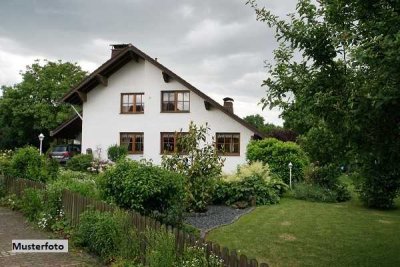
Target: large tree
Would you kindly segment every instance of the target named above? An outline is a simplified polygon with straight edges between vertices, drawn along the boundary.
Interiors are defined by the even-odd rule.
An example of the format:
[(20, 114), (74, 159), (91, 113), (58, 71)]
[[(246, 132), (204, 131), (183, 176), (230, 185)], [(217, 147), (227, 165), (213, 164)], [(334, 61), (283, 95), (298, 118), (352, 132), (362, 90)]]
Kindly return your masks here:
[(19, 147), (28, 144), (37, 145), (38, 141), (38, 136), (41, 132), (48, 138), (45, 138), (45, 146), (49, 141), (49, 132), (72, 115), (73, 111), (69, 105), (58, 103), (58, 100), (72, 87), (85, 77), (86, 73), (76, 64), (61, 61), (53, 62), (45, 60), (44, 63), (37, 60), (31, 65), (26, 67), (25, 71), (21, 73), (23, 81), (13, 86), (2, 86), (3, 95), (0, 99), (0, 149)]
[(248, 2), (256, 11), (258, 19), (276, 29), (276, 37), (280, 44), (275, 51), (275, 63), (269, 70), (270, 77), (263, 84), (268, 87), (267, 94), (262, 100), (265, 107), (278, 106), (283, 109), (283, 117), (288, 125), (303, 135), (309, 144), (311, 156), (316, 160), (321, 157), (327, 162), (351, 161), (357, 167), (363, 179), (361, 187), (361, 197), (369, 206), (385, 208), (393, 206), (393, 199), (399, 194), (400, 180), (400, 11), (400, 1), (392, 0), (321, 0), (315, 5), (309, 0), (299, 0), (295, 12), (286, 19), (280, 19), (265, 8), (257, 6), (255, 1)]

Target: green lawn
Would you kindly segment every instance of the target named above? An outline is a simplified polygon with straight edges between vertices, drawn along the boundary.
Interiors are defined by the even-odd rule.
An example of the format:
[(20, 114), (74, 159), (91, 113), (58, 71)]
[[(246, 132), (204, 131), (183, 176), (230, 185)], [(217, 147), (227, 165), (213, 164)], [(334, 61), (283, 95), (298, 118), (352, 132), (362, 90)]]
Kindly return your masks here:
[(249, 214), (244, 216), (233, 224), (213, 230), (208, 234), (207, 239), (218, 243), (229, 248), (238, 250), (249, 257), (255, 258), (260, 262), (265, 262), (273, 266), (400, 266), (400, 209), (388, 211), (373, 210), (362, 207), (358, 201), (336, 204), (315, 203), (285, 198), (277, 205), (259, 207)]

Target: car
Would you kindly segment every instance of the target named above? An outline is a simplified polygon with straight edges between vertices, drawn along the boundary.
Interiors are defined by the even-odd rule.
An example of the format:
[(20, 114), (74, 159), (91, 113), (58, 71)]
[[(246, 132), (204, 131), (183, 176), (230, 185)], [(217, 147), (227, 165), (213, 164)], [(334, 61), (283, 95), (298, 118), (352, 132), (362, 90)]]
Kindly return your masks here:
[(74, 156), (81, 153), (81, 147), (80, 145), (70, 144), (64, 144), (62, 145), (58, 145), (52, 148), (50, 154), (49, 152), (49, 157), (61, 163), (65, 163)]

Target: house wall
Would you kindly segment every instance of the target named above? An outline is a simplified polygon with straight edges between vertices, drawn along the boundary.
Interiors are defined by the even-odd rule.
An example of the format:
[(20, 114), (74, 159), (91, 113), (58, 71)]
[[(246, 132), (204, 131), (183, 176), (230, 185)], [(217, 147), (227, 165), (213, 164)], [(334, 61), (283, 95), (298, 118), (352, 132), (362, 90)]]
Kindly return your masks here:
[[(254, 133), (218, 109), (213, 108), (209, 111), (205, 109), (204, 100), (194, 93), (190, 91), (190, 113), (161, 113), (161, 90), (188, 90), (188, 88), (173, 80), (168, 83), (163, 82), (162, 71), (147, 61), (140, 60), (140, 62), (131, 61), (110, 77), (108, 81), (108, 86), (99, 85), (88, 93), (87, 100), (83, 105), (82, 142), (82, 152), (89, 148), (94, 151), (100, 147), (102, 151), (102, 157), (106, 159), (106, 152), (109, 145), (119, 144), (120, 132), (144, 132), (144, 155), (129, 155), (134, 159), (152, 159), (154, 163), (160, 164), (161, 158), (160, 132), (187, 131), (190, 121), (194, 121), (198, 125), (204, 125), (207, 121), (211, 131), (207, 142), (211, 142), (211, 137), (215, 137), (215, 132), (240, 132), (240, 156), (226, 156), (224, 172), (230, 172), (235, 170), (237, 165), (245, 163), (246, 147)], [(144, 93), (145, 114), (120, 114), (121, 93), (129, 93), (131, 92)]]

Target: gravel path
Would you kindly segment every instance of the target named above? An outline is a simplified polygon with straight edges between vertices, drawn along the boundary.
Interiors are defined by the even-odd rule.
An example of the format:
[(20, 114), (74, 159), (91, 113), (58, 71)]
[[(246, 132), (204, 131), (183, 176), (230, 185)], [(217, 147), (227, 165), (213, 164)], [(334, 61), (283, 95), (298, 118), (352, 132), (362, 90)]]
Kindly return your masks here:
[(243, 215), (248, 213), (254, 209), (251, 207), (244, 209), (235, 209), (231, 207), (227, 206), (209, 206), (207, 212), (203, 213), (198, 213), (188, 214), (185, 219), (185, 223), (189, 224), (201, 230), (201, 236), (204, 237), (207, 232), (217, 227), (224, 225), (231, 224)]

